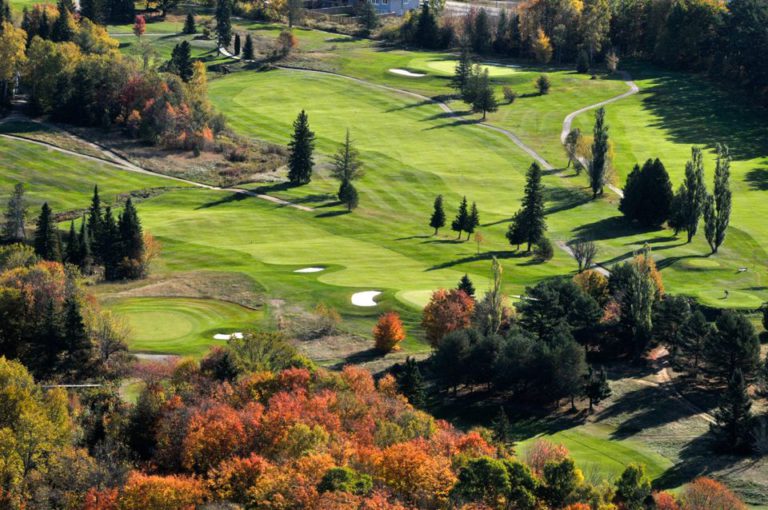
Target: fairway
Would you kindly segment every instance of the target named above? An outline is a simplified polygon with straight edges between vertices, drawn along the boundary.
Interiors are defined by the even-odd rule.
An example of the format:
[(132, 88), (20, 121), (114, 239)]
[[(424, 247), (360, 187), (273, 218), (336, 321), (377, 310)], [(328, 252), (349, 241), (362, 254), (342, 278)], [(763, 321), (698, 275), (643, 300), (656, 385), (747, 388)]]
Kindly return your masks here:
[(216, 333), (240, 332), (258, 327), (263, 314), (234, 304), (212, 300), (177, 298), (133, 298), (126, 300), (117, 300), (107, 303), (107, 307), (114, 312), (126, 318), (131, 329), (129, 348), (135, 352), (202, 356), (212, 345), (224, 343), (213, 339)]

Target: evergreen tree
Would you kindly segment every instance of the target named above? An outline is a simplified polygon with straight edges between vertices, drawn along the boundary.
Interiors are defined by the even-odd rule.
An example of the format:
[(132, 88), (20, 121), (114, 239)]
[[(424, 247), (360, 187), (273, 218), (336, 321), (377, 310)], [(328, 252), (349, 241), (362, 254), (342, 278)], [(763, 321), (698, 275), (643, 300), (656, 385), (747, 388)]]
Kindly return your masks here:
[(685, 364), (687, 372), (696, 378), (700, 377), (701, 362), (706, 354), (706, 344), (712, 332), (712, 328), (701, 311), (696, 310), (682, 323), (677, 341), (677, 345)]
[(102, 220), (100, 236), (98, 244), (101, 248), (101, 261), (104, 267), (104, 278), (109, 281), (118, 279), (120, 275), (119, 270), (119, 265), (122, 258), (121, 253), (120, 233), (110, 206), (106, 206)]
[(54, 261), (61, 261), (61, 253), (59, 237), (52, 211), (47, 202), (42, 205), (40, 216), (38, 216), (37, 225), (34, 238), (34, 247), (36, 254), (45, 260)]
[(475, 297), (475, 289), (470, 279), (466, 273), (460, 280), (457, 289), (465, 292), (469, 296), (473, 298)]
[(354, 209), (359, 205), (359, 198), (358, 193), (356, 189), (353, 184), (349, 181), (343, 181), (340, 187), (338, 196), (340, 201), (347, 207), (347, 210), (351, 212)]
[(365, 35), (369, 35), (372, 31), (380, 26), (381, 22), (375, 8), (371, 2), (366, 1), (358, 4), (358, 15)]
[(91, 249), (91, 241), (89, 235), (89, 230), (86, 225), (87, 223), (86, 218), (84, 215), (81, 222), (78, 241), (78, 245), (80, 252), (78, 255), (79, 264), (81, 271), (85, 274), (89, 274), (91, 271), (93, 260)]
[(51, 28), (50, 21), (47, 10), (44, 9), (40, 19), (40, 22), (38, 27), (37, 34), (40, 38), (46, 40), (50, 38)]
[(216, 25), (217, 41), (218, 46), (222, 48), (227, 48), (232, 40), (232, 27), (231, 22), (232, 0), (217, 0), (215, 12)]
[(512, 426), (507, 415), (502, 406), (500, 406), (498, 412), (491, 425), (491, 429), (493, 433), (493, 439), (497, 442), (503, 445), (511, 445), (514, 440), (514, 435)]
[(170, 66), (171, 70), (181, 78), (185, 82), (189, 82), (193, 75), (193, 63), (191, 57), (191, 44), (185, 40), (175, 45), (172, 51)]
[(36, 347), (33, 352), (34, 358), (30, 360), (30, 366), (34, 367), (37, 373), (46, 378), (50, 377), (51, 373), (59, 371), (59, 354), (64, 348), (62, 334), (63, 330), (59, 316), (56, 312), (52, 299), (46, 306), (46, 310), (36, 334), (37, 338)]
[(2, 235), (5, 242), (11, 243), (24, 242), (26, 239), (26, 233), (25, 224), (28, 207), (24, 195), (24, 184), (17, 183), (8, 201), (4, 217), (5, 218)]
[[(10, 2), (6, 0), (0, 0), (0, 27), (4, 22), (11, 23), (14, 22), (11, 15)], [(0, 31), (2, 31), (2, 28), (0, 28)]]
[(87, 376), (92, 373), (91, 369), (94, 358), (94, 346), (88, 334), (82, 314), (80, 304), (73, 296), (65, 300), (64, 307), (63, 334), (65, 346), (63, 354), (62, 367), (63, 371), (74, 377)]
[(544, 192), (542, 182), (542, 170), (538, 163), (534, 162), (529, 168), (526, 175), (526, 183), (521, 211), (518, 219), (519, 225), (522, 230), (524, 242), (527, 242), (527, 250), (531, 251), (531, 246), (540, 240), (547, 228), (545, 220), (544, 201)]
[(355, 148), (350, 137), (350, 131), (347, 129), (344, 143), (333, 157), (333, 167), (331, 171), (332, 176), (343, 183), (346, 181), (350, 182), (362, 176), (363, 176), (362, 163), (360, 159), (359, 153)]
[(593, 193), (593, 198), (603, 194), (603, 190), (607, 179), (608, 165), (608, 127), (605, 123), (605, 109), (602, 107), (596, 111), (593, 133), (592, 158), (588, 165), (590, 183)]
[(457, 240), (459, 239), (466, 225), (468, 224), (469, 220), (468, 206), (466, 196), (464, 196), (460, 205), (456, 217), (453, 221), (451, 226), (452, 230), (458, 232)]
[(646, 503), (652, 492), (651, 482), (647, 475), (643, 464), (629, 464), (625, 469), (616, 484), (616, 500), (621, 503), (621, 508), (628, 510), (643, 510), (647, 508)]
[(717, 160), (714, 181), (713, 196), (709, 196), (705, 204), (704, 212), (705, 222), (705, 236), (713, 253), (717, 253), (719, 247), (724, 241), (729, 223), (731, 210), (731, 193), (729, 184), (730, 170), (730, 156), (728, 147), (718, 144), (717, 149)]
[(187, 13), (183, 29), (183, 33), (188, 35), (197, 33), (196, 23), (194, 13), (191, 11)]
[(707, 193), (704, 178), (704, 173), (702, 152), (700, 148), (692, 147), (692, 159), (686, 163), (685, 178), (682, 188), (682, 201), (680, 214), (682, 223), (682, 229), (686, 230), (688, 243), (691, 242), (697, 231), (699, 222), (703, 212), (705, 205)]
[(236, 33), (234, 37), (234, 43), (233, 54), (237, 56), (240, 54), (241, 50), (241, 38), (239, 33)]
[(75, 229), (73, 220), (70, 225), (69, 232), (67, 236), (65, 256), (65, 261), (71, 264), (80, 266), (80, 262), (79, 258), (81, 251), (79, 243), (79, 238)]
[(729, 379), (727, 388), (723, 396), (719, 408), (713, 413), (717, 423), (710, 427), (718, 439), (720, 447), (726, 451), (744, 454), (751, 453), (754, 443), (754, 437), (753, 433), (754, 419), (751, 410), (752, 402), (747, 390), (746, 382), (741, 370), (736, 368)]
[(133, 0), (112, 0), (107, 3), (108, 19), (113, 23), (128, 23), (133, 21), (135, 17), (135, 4)]
[(619, 209), (628, 219), (637, 221), (644, 226), (653, 227), (660, 225), (669, 218), (674, 195), (668, 173), (659, 159), (654, 160), (648, 159), (641, 169), (637, 164), (628, 177), (623, 196), (620, 202)]
[(485, 54), (489, 52), (492, 39), (490, 27), (490, 20), (486, 9), (481, 7), (474, 18), (471, 34), (470, 34), (472, 46), (475, 52), (479, 54)]
[(242, 52), (242, 59), (247, 61), (254, 59), (254, 50), (253, 41), (251, 35), (247, 33), (245, 41)]
[(485, 69), (475, 78), (476, 82), (473, 87), (474, 91), (472, 103), (472, 110), (477, 113), (482, 113), (482, 120), (486, 119), (487, 112), (495, 112), (498, 108), (498, 104), (495, 97), (493, 89), (490, 84), (488, 69)]
[(431, 216), (429, 226), (435, 229), (434, 235), (437, 235), (439, 229), (445, 226), (446, 218), (443, 206), (443, 200), (442, 195), (438, 195), (435, 199), (433, 207), (433, 212)]
[(612, 393), (608, 381), (606, 372), (603, 367), (598, 371), (596, 371), (590, 366), (586, 378), (585, 393), (589, 402), (589, 413), (592, 414), (594, 405), (610, 397)]
[(462, 48), (460, 57), (455, 68), (455, 71), (450, 83), (451, 87), (463, 96), (466, 88), (472, 76), (472, 59), (468, 48), (465, 44)]
[(469, 240), (471, 234), (475, 232), (476, 227), (480, 225), (479, 213), (475, 202), (473, 202), (469, 215), (468, 214), (466, 224), (464, 227), (464, 231), (466, 231), (468, 235), (467, 238)]
[[(129, 197), (122, 213), (119, 217), (118, 226), (119, 233), (120, 253), (121, 258), (127, 259), (130, 263), (121, 276), (128, 278), (137, 278), (143, 275), (144, 250), (145, 250), (143, 234), (139, 218), (136, 210)], [(137, 269), (127, 269), (129, 268), (139, 268)]]
[(673, 197), (670, 208), (670, 212), (668, 222), (669, 227), (673, 229), (676, 237), (684, 227), (684, 215), (685, 193), (685, 187), (682, 183), (678, 188)]
[(69, 42), (74, 40), (75, 36), (75, 23), (72, 17), (72, 13), (63, 0), (59, 0), (58, 7), (59, 15), (54, 24), (51, 30), (51, 40), (55, 42)]
[(87, 227), (88, 233), (88, 237), (90, 241), (89, 246), (96, 263), (102, 263), (103, 248), (101, 244), (102, 239), (103, 223), (102, 221), (103, 217), (102, 207), (98, 190), (98, 186), (94, 186), (94, 190), (90, 207), (88, 213), (88, 222)]
[(540, 95), (547, 95), (551, 87), (551, 81), (546, 74), (541, 74), (537, 79), (535, 83), (537, 89)]
[(705, 346), (705, 355), (708, 362), (709, 371), (725, 383), (733, 372), (738, 369), (747, 379), (751, 379), (755, 374), (759, 365), (760, 355), (760, 343), (753, 325), (744, 315), (732, 310), (723, 310), (715, 323), (715, 329), (710, 333)]
[(511, 245), (516, 246), (518, 251), (522, 243), (526, 242), (526, 234), (522, 219), (522, 211), (518, 210), (514, 215), (508, 227), (508, 231), (506, 233), (506, 237)]
[(80, 14), (81, 16), (89, 19), (95, 23), (100, 24), (104, 22), (104, 7), (101, 0), (80, 0)]
[(423, 378), (415, 359), (411, 357), (407, 357), (400, 373), (397, 378), (400, 391), (414, 407), (424, 407), (426, 400), (426, 392)]
[(437, 47), (438, 40), (438, 28), (436, 18), (429, 5), (429, 1), (423, 1), (417, 22), (415, 36), (415, 42), (420, 46), (424, 48), (433, 48)]
[(295, 185), (300, 185), (310, 183), (314, 162), (313, 155), (315, 135), (310, 129), (307, 114), (302, 110), (293, 124), (294, 131), (289, 146), (290, 152), (288, 177), (291, 183)]

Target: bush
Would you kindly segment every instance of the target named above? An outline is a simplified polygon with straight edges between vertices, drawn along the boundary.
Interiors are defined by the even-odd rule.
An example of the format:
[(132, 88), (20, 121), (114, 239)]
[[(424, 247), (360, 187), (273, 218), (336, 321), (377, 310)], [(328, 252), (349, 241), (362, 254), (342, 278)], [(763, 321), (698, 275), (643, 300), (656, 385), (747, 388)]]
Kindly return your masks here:
[(514, 102), (518, 96), (517, 92), (516, 92), (506, 85), (504, 88), (503, 86), (503, 95), (506, 101), (510, 104), (514, 103)]
[(548, 94), (551, 87), (551, 82), (548, 76), (543, 73), (536, 81), (535, 85), (540, 95), (544, 95)]
[(534, 246), (534, 255), (537, 260), (542, 262), (547, 261), (552, 259), (554, 255), (553, 245), (549, 239), (543, 236)]

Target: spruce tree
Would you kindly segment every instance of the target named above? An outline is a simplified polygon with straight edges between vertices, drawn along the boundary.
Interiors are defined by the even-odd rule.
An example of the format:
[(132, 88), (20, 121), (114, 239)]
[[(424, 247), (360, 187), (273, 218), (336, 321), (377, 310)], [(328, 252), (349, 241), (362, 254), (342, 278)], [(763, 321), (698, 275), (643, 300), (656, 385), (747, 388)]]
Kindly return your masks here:
[(717, 253), (718, 249), (724, 241), (729, 223), (731, 210), (731, 193), (729, 184), (730, 170), (730, 155), (727, 146), (717, 145), (717, 160), (714, 181), (713, 196), (709, 196), (705, 204), (704, 212), (705, 222), (705, 236), (713, 253)]
[(470, 279), (466, 273), (460, 280), (458, 284), (457, 289), (465, 292), (469, 296), (473, 298), (475, 297), (475, 289)]
[(511, 445), (514, 440), (514, 435), (512, 426), (507, 415), (502, 406), (500, 406), (498, 412), (491, 425), (491, 429), (493, 433), (493, 439), (497, 442), (503, 445)]
[(516, 246), (517, 251), (520, 249), (520, 245), (526, 241), (526, 234), (522, 219), (522, 211), (518, 210), (514, 215), (511, 220), (506, 233), (506, 237), (510, 244), (510, 245)]
[(59, 314), (56, 313), (53, 300), (51, 300), (47, 303), (45, 312), (36, 333), (37, 339), (33, 353), (34, 357), (31, 361), (30, 365), (36, 368), (36, 372), (42, 376), (47, 378), (59, 369), (59, 355), (64, 348), (64, 340), (62, 337), (63, 329), (61, 323)]
[(359, 196), (357, 191), (353, 184), (349, 181), (343, 181), (338, 194), (340, 200), (347, 208), (347, 210), (351, 212), (354, 209), (359, 205)]
[(241, 50), (241, 38), (239, 33), (236, 33), (234, 37), (234, 44), (233, 53), (236, 57), (240, 54)]
[(179, 76), (184, 82), (189, 82), (193, 75), (193, 63), (191, 57), (191, 44), (185, 40), (174, 46), (171, 57), (170, 66), (173, 72)]
[(363, 172), (362, 167), (363, 165), (360, 159), (359, 153), (355, 148), (351, 139), (349, 130), (347, 129), (344, 143), (333, 157), (333, 166), (331, 170), (331, 175), (342, 183), (346, 181), (350, 182), (362, 176)]
[(534, 162), (528, 170), (526, 176), (526, 183), (522, 205), (519, 218), (519, 226), (522, 230), (524, 240), (527, 244), (527, 251), (531, 251), (531, 246), (540, 240), (547, 228), (545, 220), (544, 201), (544, 192), (542, 182), (542, 170), (538, 163)]
[(589, 413), (592, 414), (594, 405), (599, 403), (607, 398), (612, 394), (605, 369), (601, 367), (600, 371), (596, 371), (590, 366), (586, 378), (585, 393), (589, 402)]
[(746, 378), (751, 380), (758, 368), (760, 359), (760, 342), (754, 327), (747, 317), (737, 311), (729, 310), (724, 310), (716, 320), (715, 327), (705, 342), (705, 355), (710, 373), (719, 378), (724, 384), (735, 370), (739, 369)]
[(80, 228), (78, 245), (80, 252), (78, 255), (79, 265), (81, 270), (84, 274), (88, 274), (91, 272), (93, 261), (91, 250), (91, 243), (89, 235), (89, 230), (86, 225), (87, 221), (85, 216), (82, 217)]
[(737, 368), (730, 376), (726, 390), (722, 397), (719, 408), (713, 413), (717, 423), (710, 426), (718, 440), (719, 446), (726, 451), (734, 453), (747, 454), (752, 452), (754, 441), (753, 429), (754, 423), (754, 418), (751, 411), (752, 402), (747, 390), (747, 386), (741, 370)]
[(480, 225), (479, 212), (475, 202), (473, 202), (463, 230), (467, 232), (467, 239), (469, 240), (471, 234), (475, 232), (476, 228)]
[(686, 163), (685, 176), (683, 187), (681, 210), (682, 229), (686, 230), (688, 243), (691, 242), (697, 231), (699, 222), (704, 210), (707, 195), (704, 177), (703, 158), (701, 149), (696, 147), (692, 147), (692, 159)]
[(76, 298), (68, 297), (64, 304), (63, 336), (65, 347), (63, 354), (63, 370), (73, 377), (86, 377), (91, 373), (90, 369), (94, 360), (94, 346), (88, 334), (82, 314), (81, 307)]
[(498, 104), (496, 100), (492, 86), (490, 85), (489, 72), (486, 68), (477, 78), (476, 84), (474, 88), (474, 97), (472, 103), (472, 110), (476, 113), (482, 113), (482, 120), (486, 120), (487, 113), (496, 111), (498, 108)]
[(608, 165), (608, 127), (605, 123), (605, 109), (602, 107), (595, 112), (595, 122), (593, 132), (592, 158), (588, 165), (590, 183), (593, 193), (593, 198), (603, 194), (603, 190), (607, 179)]
[(102, 239), (103, 221), (103, 214), (100, 197), (98, 190), (98, 186), (94, 186), (94, 190), (91, 203), (88, 212), (88, 220), (87, 225), (88, 233), (88, 237), (90, 241), (89, 246), (95, 262), (102, 263), (103, 248), (101, 244)]
[(217, 0), (215, 12), (217, 40), (217, 45), (221, 48), (228, 48), (232, 39), (232, 27), (231, 22), (232, 0)]
[(40, 22), (38, 27), (37, 34), (40, 38), (46, 40), (50, 38), (51, 28), (47, 10), (45, 8), (40, 18)]
[(463, 231), (469, 220), (469, 216), (467, 200), (465, 195), (460, 204), (456, 217), (453, 221), (451, 226), (452, 230), (458, 232), (457, 239), (460, 239)]
[(52, 211), (47, 202), (42, 205), (40, 216), (38, 216), (37, 225), (34, 238), (34, 247), (36, 254), (45, 260), (54, 261), (61, 261), (61, 251), (59, 237)]
[(79, 243), (79, 238), (75, 229), (74, 221), (71, 221), (69, 231), (67, 236), (65, 254), (64, 258), (66, 262), (75, 265), (80, 266), (80, 262), (79, 258), (81, 251)]
[(290, 152), (288, 177), (291, 183), (295, 185), (300, 185), (310, 183), (314, 162), (313, 155), (315, 135), (310, 129), (307, 115), (303, 109), (299, 114), (293, 125), (294, 131), (289, 146)]
[(51, 40), (55, 42), (69, 42), (74, 40), (75, 36), (75, 23), (72, 17), (72, 13), (63, 0), (59, 0), (58, 7), (59, 15), (54, 24), (51, 30)]
[(407, 357), (400, 373), (397, 378), (399, 387), (401, 392), (414, 407), (423, 407), (426, 401), (426, 393), (423, 378), (415, 359), (411, 357)]
[(245, 40), (242, 52), (242, 60), (254, 60), (254, 49), (252, 37), (250, 34), (247, 34)]
[(435, 16), (431, 9), (428, 1), (422, 2), (421, 10), (418, 17), (415, 34), (415, 42), (420, 46), (424, 48), (436, 48), (438, 41), (438, 30), (437, 21)]
[(132, 271), (122, 274), (123, 277), (132, 278), (136, 278), (142, 276), (143, 272), (144, 250), (145, 249), (142, 228), (137, 212), (130, 198), (129, 198), (122, 213), (119, 217), (118, 226), (120, 242), (120, 253), (121, 259), (126, 258), (131, 262), (130, 267), (141, 268), (137, 271)]
[(8, 201), (4, 217), (3, 231), (2, 233), (4, 241), (10, 243), (24, 242), (26, 239), (26, 233), (25, 224), (28, 207), (24, 195), (24, 184), (17, 183)]
[(438, 195), (435, 199), (433, 207), (433, 212), (431, 216), (429, 225), (434, 229), (434, 235), (437, 235), (440, 228), (444, 227), (446, 220), (446, 218), (443, 206), (443, 200), (442, 195)]
[(188, 35), (195, 34), (197, 30), (194, 13), (190, 11), (187, 13), (183, 29), (183, 33)]
[(102, 220), (102, 225), (98, 245), (102, 248), (101, 261), (104, 267), (104, 278), (109, 281), (115, 280), (119, 278), (119, 265), (122, 258), (121, 253), (120, 233), (110, 206), (106, 206)]
[(455, 68), (454, 76), (451, 79), (450, 86), (460, 94), (463, 96), (464, 91), (467, 86), (472, 75), (472, 60), (469, 50), (465, 44), (462, 48), (460, 57)]
[(103, 23), (104, 19), (104, 8), (101, 0), (80, 0), (80, 12), (81, 16), (89, 19), (98, 24)]

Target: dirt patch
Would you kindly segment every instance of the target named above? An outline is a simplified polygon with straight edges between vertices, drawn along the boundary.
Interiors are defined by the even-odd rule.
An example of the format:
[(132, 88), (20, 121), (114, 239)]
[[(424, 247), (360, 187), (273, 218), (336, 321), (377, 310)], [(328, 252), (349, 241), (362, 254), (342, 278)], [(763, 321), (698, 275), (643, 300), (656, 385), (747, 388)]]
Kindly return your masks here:
[(418, 354), (399, 352), (383, 355), (373, 349), (373, 344), (371, 339), (349, 334), (330, 335), (307, 341), (300, 341), (296, 343), (298, 349), (304, 354), (320, 365), (332, 368), (339, 369), (348, 364), (353, 364), (367, 369), (373, 373), (378, 373), (387, 369), (396, 363), (402, 363), (409, 356), (419, 359), (426, 357), (428, 353)]

